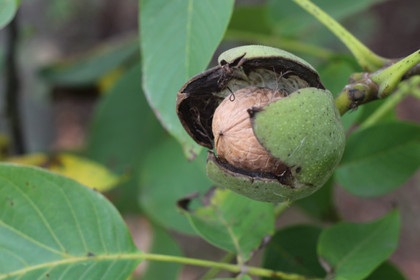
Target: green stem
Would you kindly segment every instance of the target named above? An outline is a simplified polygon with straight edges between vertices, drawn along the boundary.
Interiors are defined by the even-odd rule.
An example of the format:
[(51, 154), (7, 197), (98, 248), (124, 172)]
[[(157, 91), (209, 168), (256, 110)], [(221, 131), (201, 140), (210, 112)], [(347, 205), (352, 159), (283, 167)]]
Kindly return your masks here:
[(300, 42), (299, 41), (282, 38), (281, 39), (271, 36), (253, 32), (234, 30), (228, 30), (225, 36), (225, 40), (236, 41), (244, 41), (251, 42), (263, 45), (268, 45), (299, 53), (305, 54), (323, 59), (328, 60), (337, 55), (334, 51), (313, 45)]
[[(408, 56), (385, 68), (372, 73), (354, 73), (350, 78), (351, 83), (345, 86), (341, 93), (335, 98), (335, 103), (341, 115), (347, 112), (348, 110), (357, 108), (359, 105), (367, 103), (373, 100), (387, 98), (402, 80), (411, 77), (418, 77), (417, 70), (420, 60), (420, 50)], [(394, 102), (399, 102), (399, 97), (395, 97), (385, 106), (393, 106)], [(378, 116), (383, 113), (380, 111)], [(384, 110), (390, 110), (385, 107)], [(412, 72), (408, 76), (408, 72)]]
[(392, 65), (381, 71), (379, 71), (370, 75), (372, 81), (379, 85), (378, 98), (384, 98), (390, 95), (406, 73), (420, 62), (420, 49), (412, 54), (400, 60), (396, 63)]
[(291, 0), (293, 1), (315, 17), (317, 19), (341, 40), (349, 49), (355, 57), (358, 62), (366, 71), (370, 72), (375, 71), (384, 66), (389, 60), (379, 56), (373, 52), (363, 44), (339, 23), (310, 1), (308, 0)]
[(198, 259), (174, 256), (138, 252), (134, 253), (115, 254), (91, 256), (71, 257), (36, 265), (28, 266), (10, 273), (0, 275), (0, 279), (6, 279), (13, 278), (13, 276), (22, 276), (33, 271), (41, 269), (46, 269), (61, 265), (71, 265), (77, 263), (81, 263), (109, 260), (113, 261), (120, 260), (144, 260), (177, 263), (196, 266), (211, 267), (217, 268), (236, 273), (244, 273), (257, 276), (276, 278), (287, 280), (323, 280), (319, 278), (311, 278), (300, 275), (256, 267), (250, 267), (223, 263)]
[[(316, 278), (310, 278), (300, 275), (290, 273), (286, 273), (278, 271), (256, 267), (245, 267), (238, 265), (216, 262), (210, 261), (191, 258), (172, 256), (155, 254), (143, 253), (134, 253), (132, 254), (124, 254), (120, 255), (119, 259), (142, 259), (152, 261), (157, 261), (177, 263), (198, 266), (217, 268), (235, 273), (240, 273), (245, 271), (248, 275), (249, 274), (257, 276), (266, 277), (278, 278), (286, 280), (321, 280)], [(108, 256), (104, 256), (105, 259)]]
[(277, 217), (290, 207), (292, 204), (292, 202), (288, 201), (284, 202), (283, 202), (276, 205), (274, 211), (275, 216)]
[[(340, 115), (344, 115), (348, 110), (352, 109), (356, 109), (359, 105), (367, 103), (373, 100), (377, 99), (378, 86), (371, 80), (368, 73), (362, 73), (360, 80), (357, 80), (353, 83), (345, 86), (343, 90), (339, 93), (335, 99), (335, 104), (339, 111)], [(357, 76), (361, 73), (356, 73)]]
[(420, 91), (419, 87), (420, 81), (420, 76), (416, 76), (408, 80), (400, 83), (396, 92), (391, 95), (386, 101), (369, 116), (360, 126), (361, 129), (365, 128), (374, 124), (378, 122), (382, 119), (398, 104), (408, 95), (413, 93), (417, 90)]
[(341, 116), (345, 114), (352, 106), (352, 101), (344, 91), (344, 89), (340, 94), (339, 93), (335, 99), (335, 104)]
[[(212, 267), (202, 278), (201, 276), (201, 280), (210, 280), (214, 278), (221, 270), (222, 269), (218, 268)], [(229, 263), (237, 256), (233, 253), (228, 253), (219, 261), (222, 263)]]

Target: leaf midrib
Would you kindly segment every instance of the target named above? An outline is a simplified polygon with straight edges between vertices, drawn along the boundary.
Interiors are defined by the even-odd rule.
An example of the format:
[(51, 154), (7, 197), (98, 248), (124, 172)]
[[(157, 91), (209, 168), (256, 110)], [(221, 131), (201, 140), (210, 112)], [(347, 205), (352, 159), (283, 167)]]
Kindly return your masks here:
[(75, 264), (90, 261), (106, 261), (113, 260), (111, 261), (126, 260), (137, 260), (141, 257), (136, 253), (115, 254), (107, 255), (83, 256), (74, 256), (54, 261), (26, 267), (25, 268), (4, 274), (0, 274), (0, 280), (10, 278), (8, 277), (23, 275), (26, 273), (36, 270), (41, 269), (55, 267), (61, 265), (71, 264)]
[(388, 225), (385, 223), (383, 223), (383, 224), (373, 231), (371, 231), (371, 234), (367, 236), (368, 237), (361, 242), (352, 250), (347, 253), (335, 266), (335, 270), (338, 271), (341, 266), (357, 252), (368, 242), (370, 241), (380, 233), (386, 229)]

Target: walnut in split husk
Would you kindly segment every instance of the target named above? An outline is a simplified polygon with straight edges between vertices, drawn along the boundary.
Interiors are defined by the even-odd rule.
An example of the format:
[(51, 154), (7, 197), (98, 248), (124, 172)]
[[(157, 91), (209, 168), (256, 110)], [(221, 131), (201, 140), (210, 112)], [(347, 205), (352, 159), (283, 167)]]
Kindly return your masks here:
[(277, 202), (302, 198), (314, 192), (326, 182), (341, 159), (345, 142), (344, 130), (331, 93), (324, 88), (316, 71), (305, 61), (291, 54), (281, 50), (262, 46), (246, 46), (228, 50), (219, 57), (219, 65), (191, 79), (179, 92), (177, 98), (177, 113), (185, 129), (197, 143), (210, 149), (207, 162), (207, 171), (210, 178), (218, 184), (254, 199), (262, 201)]

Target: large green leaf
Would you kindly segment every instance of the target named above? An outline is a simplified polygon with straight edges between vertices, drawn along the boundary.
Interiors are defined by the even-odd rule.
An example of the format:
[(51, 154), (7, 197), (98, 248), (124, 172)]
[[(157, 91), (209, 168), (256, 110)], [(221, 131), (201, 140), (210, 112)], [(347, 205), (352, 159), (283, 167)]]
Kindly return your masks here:
[[(173, 256), (182, 256), (182, 252), (178, 245), (175, 241), (166, 231), (161, 228), (157, 226), (153, 226), (153, 237), (152, 246), (149, 253), (159, 254), (163, 254)], [(147, 266), (146, 272), (142, 277), (142, 279), (171, 280), (177, 280), (181, 269), (181, 264), (177, 263), (165, 262), (150, 262)]]
[(192, 225), (201, 236), (209, 242), (218, 247), (236, 254), (241, 261), (246, 261), (252, 256), (252, 252), (258, 248), (265, 238), (273, 234), (274, 230), (274, 213), (273, 204), (256, 201), (235, 193), (227, 189), (223, 189), (217, 188), (206, 194), (204, 206), (194, 209), (190, 209), (187, 205), (184, 212), (189, 218)]
[[(265, 249), (263, 264), (264, 267), (274, 270), (281, 271), (315, 277), (321, 277), (325, 276), (325, 272), (319, 263), (316, 251), (318, 238), (321, 232), (321, 228), (309, 225), (297, 225), (280, 230), (275, 234)], [(273, 278), (262, 278), (265, 280)]]
[(207, 177), (205, 169), (205, 154), (203, 153), (192, 162), (187, 160), (183, 154), (181, 148), (174, 139), (170, 138), (153, 149), (144, 159), (139, 178), (139, 183), (141, 187), (139, 200), (142, 208), (154, 221), (163, 227), (173, 229), (185, 233), (193, 234), (195, 233), (188, 221), (188, 219), (177, 211), (176, 204), (178, 200), (192, 193), (197, 192), (204, 193), (209, 189), (212, 183)]
[(370, 197), (382, 195), (396, 188), (405, 182), (420, 166), (420, 126), (416, 124), (400, 122), (391, 122), (376, 125), (354, 133), (349, 137), (343, 157), (342, 161), (336, 172), (336, 177), (341, 185), (351, 193), (359, 196)]
[(126, 279), (139, 261), (135, 260), (120, 259), (125, 254), (137, 252), (126, 226), (117, 211), (101, 194), (89, 189), (70, 179), (33, 167), (23, 167), (5, 164), (0, 164), (0, 236), (0, 279), (107, 279)]
[[(267, 8), (267, 4), (259, 4), (257, 5), (249, 5), (237, 6), (234, 10), (228, 28), (229, 31), (238, 31), (251, 32), (261, 34), (271, 34), (271, 28), (269, 24), (266, 16)], [(251, 18), (254, 20), (249, 20)]]
[(120, 173), (134, 168), (143, 158), (144, 153), (150, 149), (163, 138), (164, 132), (147, 103), (141, 87), (141, 66), (137, 64), (125, 74), (103, 98), (97, 106), (91, 127), (87, 148), (87, 155), (91, 158), (96, 160), (104, 164), (113, 170)]
[(384, 262), (372, 272), (366, 280), (406, 280), (406, 278), (394, 265), (389, 262)]
[(144, 82), (143, 87), (150, 103), (162, 123), (172, 135), (176, 137), (183, 145), (185, 154), (191, 159), (199, 153), (200, 148), (185, 132), (178, 119), (175, 112), (175, 102), (176, 94), (182, 86), (185, 83), (195, 75), (203, 71), (207, 66), (226, 29), (233, 7), (233, 0), (141, 0), (140, 15), (141, 49), (143, 65)]
[(50, 65), (46, 66), (40, 70), (41, 77), (51, 84), (56, 84), (68, 86), (83, 86), (96, 84), (99, 79), (117, 67), (127, 62), (128, 60), (138, 56), (138, 46), (137, 39), (132, 39), (120, 42), (107, 43), (98, 47), (94, 50), (76, 57), (57, 62)]
[(318, 244), (318, 254), (323, 260), (324, 266), (327, 267), (328, 273), (334, 275), (333, 279), (338, 280), (356, 280), (363, 279), (391, 255), (393, 251), (397, 248), (400, 229), (400, 219), (398, 211), (393, 211), (384, 217), (378, 220), (369, 223), (361, 224), (355, 224), (343, 222), (330, 227), (326, 229), (321, 233)]
[[(290, 36), (295, 35), (302, 31), (320, 24), (317, 20), (310, 15), (299, 6), (292, 1), (288, 1), (270, 0), (268, 3), (268, 16), (278, 33)], [(373, 0), (369, 1), (361, 0), (343, 0), (339, 1), (335, 0), (319, 0), (315, 3), (332, 17), (339, 21), (364, 10), (375, 4), (387, 1), (385, 0)]]
[(5, 26), (12, 20), (15, 15), (19, 5), (20, 1), (16, 0), (2, 0), (0, 3), (0, 29), (1, 29)]

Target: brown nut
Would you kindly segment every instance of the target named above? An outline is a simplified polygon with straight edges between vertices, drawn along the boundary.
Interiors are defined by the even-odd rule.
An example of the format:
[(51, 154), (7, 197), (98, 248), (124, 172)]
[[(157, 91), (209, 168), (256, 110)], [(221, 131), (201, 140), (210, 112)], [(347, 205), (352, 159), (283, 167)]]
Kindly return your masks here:
[(212, 128), (216, 152), (220, 160), (224, 161), (238, 168), (251, 171), (269, 172), (279, 176), (287, 170), (286, 166), (271, 155), (259, 142), (255, 136), (251, 123), (250, 115), (256, 110), (259, 110), (270, 103), (280, 99), (283, 97), (280, 91), (272, 90), (268, 88), (249, 87), (239, 90), (224, 99), (214, 112)]

